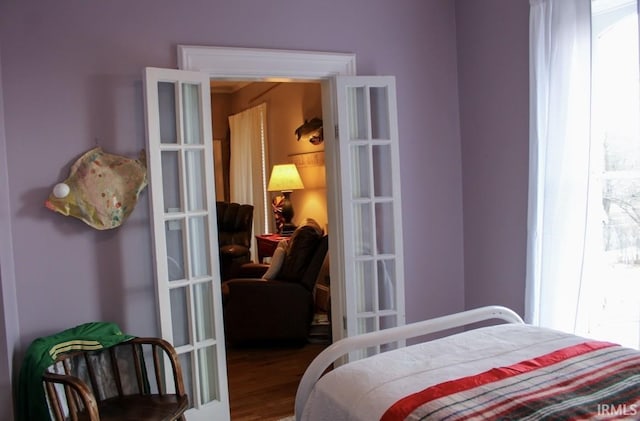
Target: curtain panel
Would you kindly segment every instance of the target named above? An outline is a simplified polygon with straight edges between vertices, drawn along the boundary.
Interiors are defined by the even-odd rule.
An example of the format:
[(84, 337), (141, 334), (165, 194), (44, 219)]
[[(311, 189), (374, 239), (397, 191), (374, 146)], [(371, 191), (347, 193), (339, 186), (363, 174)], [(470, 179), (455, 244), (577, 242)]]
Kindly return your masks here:
[(581, 280), (581, 273), (585, 257), (586, 213), (589, 187), (591, 62), (590, 51), (590, 0), (530, 0), (530, 137), (527, 274), (526, 285), (525, 318), (528, 323), (568, 331), (574, 331)]
[[(268, 232), (268, 221), (266, 217), (266, 178), (265, 169), (267, 152), (266, 147), (266, 121), (267, 105), (264, 103), (228, 117), (231, 135), (230, 150), (230, 201), (244, 204), (252, 204), (254, 208), (253, 234)], [(252, 260), (257, 249), (255, 242), (255, 235), (252, 235)]]

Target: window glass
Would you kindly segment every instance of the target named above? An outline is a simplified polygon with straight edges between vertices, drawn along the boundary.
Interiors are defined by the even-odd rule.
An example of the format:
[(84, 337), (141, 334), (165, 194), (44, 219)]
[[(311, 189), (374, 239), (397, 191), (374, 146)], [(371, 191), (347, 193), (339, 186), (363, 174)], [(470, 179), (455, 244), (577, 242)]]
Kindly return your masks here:
[(640, 102), (637, 1), (621, 0), (593, 0), (592, 6), (592, 113), (591, 164), (589, 190), (589, 226), (586, 239), (587, 259), (584, 270), (580, 323), (581, 333), (635, 347), (640, 347), (640, 257)]

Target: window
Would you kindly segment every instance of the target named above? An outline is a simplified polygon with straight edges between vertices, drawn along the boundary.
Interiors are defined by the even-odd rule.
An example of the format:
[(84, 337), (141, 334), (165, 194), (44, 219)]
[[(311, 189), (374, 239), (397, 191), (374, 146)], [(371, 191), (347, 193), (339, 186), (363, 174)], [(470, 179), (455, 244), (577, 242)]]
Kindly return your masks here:
[(640, 100), (637, 1), (605, 0), (592, 0), (592, 83), (591, 152), (588, 221), (586, 241), (587, 258), (585, 264), (585, 286), (581, 295), (580, 332), (640, 348)]
[(531, 68), (531, 129), (526, 318), (531, 323), (640, 348), (640, 99), (638, 39), (638, 0), (531, 0), (530, 38)]

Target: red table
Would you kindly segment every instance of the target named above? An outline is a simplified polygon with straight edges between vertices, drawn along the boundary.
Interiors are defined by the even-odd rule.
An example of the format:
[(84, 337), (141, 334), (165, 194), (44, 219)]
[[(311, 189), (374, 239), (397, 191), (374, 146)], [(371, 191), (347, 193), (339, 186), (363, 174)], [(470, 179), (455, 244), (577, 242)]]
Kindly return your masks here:
[(256, 235), (257, 249), (258, 259), (259, 263), (264, 263), (264, 258), (273, 256), (273, 254), (278, 244), (281, 240), (289, 238), (276, 233), (277, 234), (270, 234)]

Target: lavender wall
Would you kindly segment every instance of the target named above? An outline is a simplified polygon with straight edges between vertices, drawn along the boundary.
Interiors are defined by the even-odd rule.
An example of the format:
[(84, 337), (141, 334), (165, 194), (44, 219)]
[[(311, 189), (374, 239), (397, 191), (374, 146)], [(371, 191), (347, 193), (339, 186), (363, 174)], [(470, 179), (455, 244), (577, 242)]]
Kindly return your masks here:
[(528, 0), (456, 0), (456, 11), (461, 143), (462, 149), (464, 228), (465, 306), (471, 308), (489, 304), (506, 305), (523, 314), (524, 304), (528, 171), (528, 25), (529, 4)]
[(19, 330), (18, 348), (21, 353), (33, 338), (90, 320), (114, 320), (130, 333), (145, 335), (157, 334), (150, 241), (148, 202), (146, 191), (129, 221), (120, 229), (98, 232), (75, 219), (56, 215), (42, 206), (53, 185), (66, 177), (70, 165), (82, 153), (97, 144), (114, 153), (133, 156), (145, 146), (141, 75), (144, 66), (176, 67), (176, 44), (190, 44), (332, 51), (356, 53), (359, 74), (392, 74), (397, 77), (403, 207), (406, 261), (407, 315), (409, 321), (460, 310), (464, 307), (461, 156), (458, 114), (455, 3), (450, 0), (351, 0), (326, 0), (322, 5), (300, 0), (257, 1), (192, 0), (186, 3), (163, 0), (88, 2), (64, 0), (53, 2), (0, 2), (1, 67), (9, 192), (0, 190), (0, 201), (9, 205), (10, 222), (0, 221), (12, 233)]

